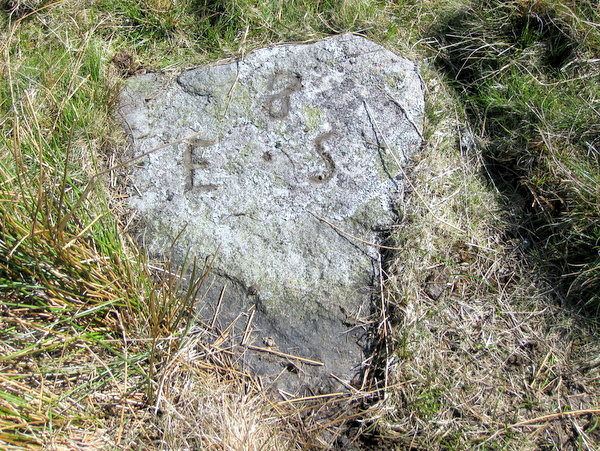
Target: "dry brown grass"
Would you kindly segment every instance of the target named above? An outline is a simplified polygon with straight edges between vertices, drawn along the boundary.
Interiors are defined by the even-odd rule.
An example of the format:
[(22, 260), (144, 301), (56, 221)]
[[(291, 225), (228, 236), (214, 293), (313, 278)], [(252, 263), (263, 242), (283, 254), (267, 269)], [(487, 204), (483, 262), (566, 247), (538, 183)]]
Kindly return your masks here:
[(161, 370), (157, 378), (157, 397), (154, 407), (156, 429), (160, 432), (154, 449), (194, 449), (257, 450), (293, 449), (293, 442), (282, 432), (277, 414), (258, 392), (251, 379), (235, 370), (226, 352), (220, 352), (217, 346), (206, 344), (207, 330), (199, 330), (189, 337), (180, 349)]
[[(399, 251), (389, 268), (387, 284), (390, 304), (394, 307), (396, 353), (389, 374), (390, 394), (383, 408), (388, 413), (379, 417), (377, 424), (381, 433), (402, 449), (463, 449), (476, 447), (498, 449), (594, 449), (600, 440), (597, 428), (600, 397), (598, 354), (600, 350), (593, 323), (558, 305), (555, 291), (539, 275), (535, 267), (523, 257), (530, 243), (507, 239), (507, 231), (512, 227), (501, 197), (484, 178), (485, 170), (478, 152), (481, 143), (456, 112), (453, 118), (446, 110), (454, 101), (434, 76), (429, 81), (430, 118), (427, 144), (409, 170), (410, 192), (406, 197), (404, 217), (398, 228)], [(437, 116), (436, 109), (446, 113)]]
[(156, 377), (155, 401), (151, 407), (144, 410), (146, 446), (159, 450), (186, 449), (245, 450), (306, 450), (350, 449), (359, 438), (356, 433), (348, 435), (349, 424), (363, 417), (362, 407), (375, 393), (355, 391), (351, 393), (337, 393), (296, 398), (275, 395), (261, 386), (260, 381), (240, 371), (233, 361), (233, 355), (224, 344), (227, 339), (227, 328), (222, 331), (203, 326), (194, 328), (182, 344), (178, 351), (164, 361)]

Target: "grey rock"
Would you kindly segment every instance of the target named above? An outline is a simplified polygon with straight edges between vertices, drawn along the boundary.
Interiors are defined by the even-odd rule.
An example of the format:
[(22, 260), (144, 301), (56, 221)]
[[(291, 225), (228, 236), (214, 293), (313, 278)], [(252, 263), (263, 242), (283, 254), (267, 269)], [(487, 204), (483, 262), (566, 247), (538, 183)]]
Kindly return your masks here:
[[(226, 337), (244, 369), (264, 378), (265, 385), (296, 393), (307, 387), (313, 391), (327, 391), (339, 388), (331, 373), (348, 383), (360, 373), (369, 343), (367, 327), (357, 319), (370, 317), (379, 275), (380, 251), (369, 243), (379, 243), (386, 228), (395, 221), (395, 208), (404, 187), (401, 166), (420, 147), (424, 100), (421, 81), (415, 64), (364, 38), (352, 35), (341, 35), (308, 45), (284, 45), (256, 51), (235, 62), (186, 71), (176, 78), (163, 74), (146, 74), (129, 79), (121, 97), (121, 112), (132, 139), (132, 154), (145, 155), (131, 168), (129, 201), (140, 217), (139, 240), (150, 255), (171, 257), (178, 265), (197, 257), (199, 262), (216, 253), (211, 282), (199, 302), (204, 319), (210, 322), (223, 284), (227, 286), (218, 320), (222, 330), (243, 312)], [(239, 346), (250, 310), (254, 310), (252, 332), (246, 346)], [(255, 351), (254, 346), (323, 363), (319, 366), (271, 352)]]

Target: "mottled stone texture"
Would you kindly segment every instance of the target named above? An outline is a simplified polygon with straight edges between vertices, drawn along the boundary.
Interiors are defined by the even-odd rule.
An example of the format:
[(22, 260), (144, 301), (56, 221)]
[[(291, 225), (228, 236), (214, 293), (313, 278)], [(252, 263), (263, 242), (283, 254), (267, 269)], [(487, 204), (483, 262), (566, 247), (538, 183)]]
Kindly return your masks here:
[(228, 334), (230, 345), (243, 357), (238, 361), (246, 370), (264, 377), (265, 384), (295, 392), (307, 386), (314, 390), (337, 389), (332, 373), (349, 382), (360, 373), (369, 332), (352, 318), (369, 316), (379, 274), (379, 249), (365, 242), (379, 243), (383, 230), (395, 221), (395, 209), (403, 188), (401, 165), (420, 147), (424, 105), (422, 86), (415, 64), (360, 36), (341, 35), (308, 45), (285, 45), (256, 51), (233, 63), (194, 69), (177, 76), (148, 74), (129, 79), (121, 98), (121, 113), (131, 134), (133, 155), (139, 155), (169, 143), (176, 142), (146, 155), (131, 167), (129, 200), (141, 220), (138, 239), (151, 256), (171, 256), (177, 264), (196, 256), (200, 262), (219, 248), (207, 293), (199, 303), (204, 317), (210, 319), (222, 285), (227, 286), (218, 323), (223, 329), (240, 313), (255, 310), (248, 344), (324, 363), (320, 366), (239, 346), (248, 316), (242, 315)]

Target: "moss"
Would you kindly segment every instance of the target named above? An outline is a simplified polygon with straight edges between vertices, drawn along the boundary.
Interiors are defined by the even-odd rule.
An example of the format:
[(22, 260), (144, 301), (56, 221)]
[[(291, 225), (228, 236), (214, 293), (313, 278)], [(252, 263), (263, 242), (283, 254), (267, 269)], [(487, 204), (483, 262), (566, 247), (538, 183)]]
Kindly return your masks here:
[(325, 116), (325, 112), (320, 108), (316, 107), (311, 107), (303, 104), (302, 109), (302, 114), (305, 119), (305, 124), (309, 132), (316, 132), (320, 127), (323, 121), (323, 117)]

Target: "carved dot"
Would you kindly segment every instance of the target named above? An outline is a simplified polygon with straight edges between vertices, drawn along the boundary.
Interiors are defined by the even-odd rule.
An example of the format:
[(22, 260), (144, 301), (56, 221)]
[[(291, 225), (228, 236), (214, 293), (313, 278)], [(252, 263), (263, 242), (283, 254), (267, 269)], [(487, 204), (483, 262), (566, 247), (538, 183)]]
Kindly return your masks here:
[(267, 151), (262, 154), (262, 158), (263, 160), (268, 162), (272, 161), (273, 158), (271, 153)]
[(285, 365), (285, 369), (289, 372), (293, 374), (298, 374), (299, 372), (299, 368), (294, 364), (290, 362)]

